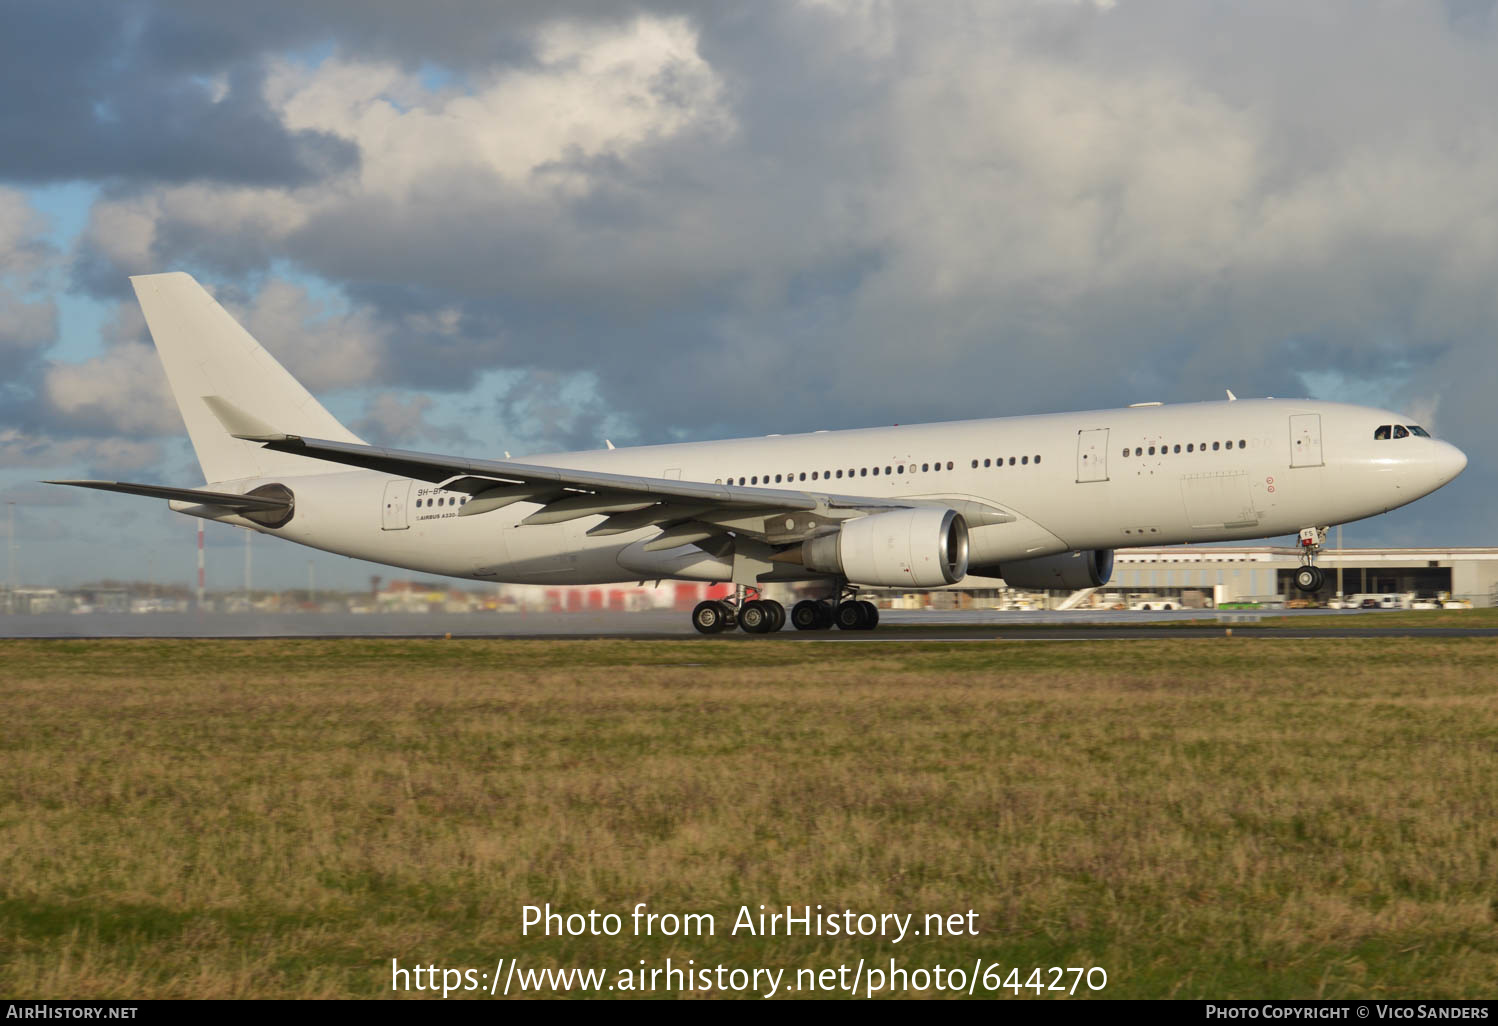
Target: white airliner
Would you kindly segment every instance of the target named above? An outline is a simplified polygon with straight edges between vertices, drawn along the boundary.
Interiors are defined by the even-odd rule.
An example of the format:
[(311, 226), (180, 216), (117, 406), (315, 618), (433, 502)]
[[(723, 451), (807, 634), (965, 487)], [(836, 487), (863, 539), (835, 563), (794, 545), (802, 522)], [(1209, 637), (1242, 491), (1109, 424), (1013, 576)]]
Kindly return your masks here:
[[(1393, 412), (1332, 402), (1266, 399), (1173, 405), (1147, 403), (1120, 409), (540, 455), (522, 461), (460, 458), (367, 445), (336, 420), (188, 274), (163, 273), (131, 279), (206, 479), (203, 489), (102, 481), (54, 482), (168, 499), (174, 511), (239, 526), (327, 551), (418, 571), (483, 581), (571, 584), (667, 579), (733, 583), (733, 599), (700, 603), (691, 616), (696, 630), (768, 633), (790, 621), (797, 629), (870, 629), (878, 622), (874, 605), (856, 598), (858, 586), (923, 589), (955, 584), (969, 574), (1002, 578), (1012, 587), (1078, 589), (1106, 583), (1116, 547), (1250, 539), (1299, 532), (1305, 555), (1295, 583), (1304, 591), (1318, 591), (1324, 580), (1314, 561), (1327, 526), (1380, 514), (1429, 494), (1457, 476), (1468, 462), (1461, 451)], [(825, 585), (825, 599), (799, 601), (791, 611), (758, 596), (768, 581), (814, 581)]]

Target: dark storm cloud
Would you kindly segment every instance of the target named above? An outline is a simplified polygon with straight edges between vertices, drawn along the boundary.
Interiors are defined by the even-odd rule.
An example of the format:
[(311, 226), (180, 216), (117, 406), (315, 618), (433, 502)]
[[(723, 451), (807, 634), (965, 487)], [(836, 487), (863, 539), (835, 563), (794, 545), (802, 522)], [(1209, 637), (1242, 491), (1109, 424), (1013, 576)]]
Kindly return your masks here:
[(259, 67), (245, 57), (212, 67), (220, 82), (205, 82), (180, 64), (158, 61), (140, 43), (164, 15), (148, 4), (100, 4), (86, 0), (15, 0), (7, 5), (0, 40), (0, 128), (0, 180), (28, 183), (81, 179), (180, 182), (201, 179), (240, 183), (293, 184), (316, 179), (354, 164), (358, 152), (344, 140), (318, 132), (288, 132), (264, 105)]

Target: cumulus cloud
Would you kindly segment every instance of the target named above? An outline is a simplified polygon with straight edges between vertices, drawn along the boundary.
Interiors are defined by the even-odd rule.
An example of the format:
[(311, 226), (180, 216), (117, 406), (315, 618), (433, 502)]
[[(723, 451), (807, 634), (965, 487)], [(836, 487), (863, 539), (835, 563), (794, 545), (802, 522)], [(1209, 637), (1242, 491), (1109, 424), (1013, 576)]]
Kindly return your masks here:
[[(180, 267), (223, 283), (222, 298), (314, 390), (362, 391), (367, 428), (392, 439), (438, 443), (451, 402), (423, 403), (413, 389), (489, 403), (520, 442), (540, 447), (868, 424), (1238, 394), (1323, 393), (1434, 409), (1453, 438), (1483, 438), (1498, 374), (1498, 117), (1493, 4), (1463, 0), (1436, 5), (1154, 3), (783, 0), (746, 12), (698, 3), (351, 4), (348, 0), (268, 0), (253, 11), (161, 0), (136, 7), (138, 31), (125, 46), (123, 119), (171, 82), (182, 88), (183, 126), (223, 106), (224, 122), (275, 159), (234, 176), (223, 165), (241, 151), (208, 132), (190, 155), (165, 128), (151, 137), (178, 161), (170, 173), (118, 156), (74, 259), (81, 286), (118, 294), (126, 274)], [(150, 397), (122, 366), (140, 352), (117, 346), (90, 363), (49, 371), (47, 401), (79, 422), (145, 437), (164, 425), (104, 411), (97, 384), (115, 376)], [(1468, 476), (1498, 488), (1479, 451)]]
[(59, 439), (28, 434), (13, 428), (0, 429), (0, 465), (8, 467), (48, 468), (83, 465), (93, 476), (111, 478), (121, 472), (155, 466), (163, 456), (160, 444), (112, 438)]

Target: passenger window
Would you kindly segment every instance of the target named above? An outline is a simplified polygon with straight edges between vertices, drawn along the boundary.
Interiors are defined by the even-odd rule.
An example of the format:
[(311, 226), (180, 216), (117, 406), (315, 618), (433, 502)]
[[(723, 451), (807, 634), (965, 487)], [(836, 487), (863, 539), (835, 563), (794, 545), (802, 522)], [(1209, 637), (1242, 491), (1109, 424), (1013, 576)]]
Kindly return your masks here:
[(1008, 465), (1013, 467), (1016, 463), (1016, 458), (1012, 456), (1008, 458)]
[(897, 470), (899, 474), (903, 475), (905, 472), (905, 465), (898, 465)]
[(1394, 439), (1409, 437), (1410, 433), (1403, 425), (1394, 425)]
[(1246, 448), (1246, 440), (1240, 439), (1238, 443), (1239, 450)]
[(876, 467), (873, 468), (873, 476), (879, 476), (880, 472), (880, 468)]
[(978, 462), (976, 458), (971, 461), (971, 468), (978, 468)]
[(836, 473), (836, 477), (840, 480), (843, 476), (843, 471), (839, 468)]
[(1142, 447), (1137, 447), (1133, 450), (1136, 457), (1143, 455), (1143, 451)]
[(983, 468), (989, 468), (991, 464), (991, 460), (986, 458), (983, 461)]
[(752, 476), (750, 480), (751, 485), (752, 484), (757, 484), (757, 476)]
[(811, 477), (812, 480), (815, 481), (819, 479), (818, 472), (812, 472)]
[(954, 468), (953, 461), (947, 461), (946, 465), (946, 469), (950, 471)]
[(1220, 443), (1215, 441), (1212, 445), (1213, 451), (1218, 451), (1220, 448)]
[(1181, 451), (1181, 446), (1178, 444), (1174, 444), (1173, 451), (1175, 454), (1179, 454)]
[(868, 473), (867, 468), (861, 468), (859, 476), (862, 477), (866, 477)]
[(801, 472), (799, 475), (799, 480), (803, 482), (807, 480), (807, 476), (805, 472)]
[(775, 483), (781, 483), (782, 479), (782, 475), (778, 474), (775, 477)]
[(1130, 454), (1130, 450), (1126, 447), (1122, 451), (1123, 457), (1127, 458)]
[(1024, 456), (1021, 461), (1023, 465), (1029, 465), (1029, 456)]
[(1038, 465), (1041, 461), (1041, 456), (1037, 454), (1034, 458), (1034, 462)]
[(1225, 444), (1226, 449), (1231, 450), (1233, 447), (1233, 442), (1229, 439)]
[(1425, 438), (1429, 438), (1431, 437), (1427, 431), (1422, 427), (1415, 425), (1408, 425), (1408, 429), (1412, 435)]
[(1156, 452), (1156, 448), (1153, 446), (1148, 447), (1148, 454), (1153, 456)]
[(892, 472), (891, 467), (887, 466), (884, 469), (885, 476), (889, 476)]
[(929, 472), (929, 464), (921, 464), (921, 472)]
[(1391, 426), (1384, 425), (1377, 428), (1374, 435), (1375, 440), (1388, 440), (1391, 436)]

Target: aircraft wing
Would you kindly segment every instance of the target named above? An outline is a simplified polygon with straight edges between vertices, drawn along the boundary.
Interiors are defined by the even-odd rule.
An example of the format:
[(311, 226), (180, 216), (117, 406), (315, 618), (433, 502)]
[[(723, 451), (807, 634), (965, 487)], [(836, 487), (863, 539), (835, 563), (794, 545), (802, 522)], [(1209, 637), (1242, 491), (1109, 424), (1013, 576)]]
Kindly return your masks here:
[[(880, 511), (933, 504), (936, 500), (874, 497), (704, 483), (494, 460), (455, 457), (289, 435), (256, 433), (235, 435), (259, 442), (268, 449), (435, 483), (472, 496), (460, 509), (459, 516), (479, 515), (519, 502), (539, 503), (543, 507), (522, 520), (521, 525), (542, 525), (599, 515), (608, 518), (588, 531), (592, 535), (611, 535), (657, 525), (664, 532), (645, 546), (647, 550), (700, 542), (731, 531), (776, 544), (788, 544), (821, 532), (843, 520)], [(1000, 522), (1013, 517), (984, 506), (993, 515), (985, 522)]]

